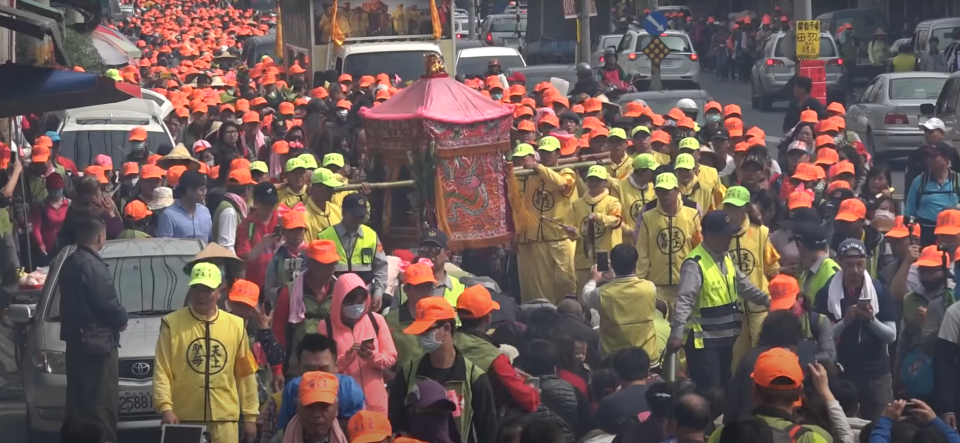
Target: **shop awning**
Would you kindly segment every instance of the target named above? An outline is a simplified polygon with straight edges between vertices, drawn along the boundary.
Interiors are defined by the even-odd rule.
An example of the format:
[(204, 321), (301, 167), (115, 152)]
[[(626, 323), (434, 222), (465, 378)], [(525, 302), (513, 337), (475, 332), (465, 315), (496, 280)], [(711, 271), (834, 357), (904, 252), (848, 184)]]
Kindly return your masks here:
[(97, 74), (15, 64), (0, 65), (0, 83), (7, 86), (0, 89), (0, 118), (68, 109), (118, 102), (132, 98), (141, 98), (141, 88), (137, 85), (119, 82)]
[(41, 40), (46, 36), (50, 36), (54, 44), (54, 53), (57, 63), (64, 66), (73, 66), (64, 50), (63, 40), (59, 25), (56, 20), (49, 18), (30, 12), (4, 6), (0, 6), (0, 27), (6, 28)]
[(95, 38), (92, 41), (93, 45), (96, 49), (105, 65), (111, 67), (117, 67), (129, 64), (131, 60), (126, 53), (118, 49), (106, 41)]
[(135, 44), (131, 42), (123, 35), (117, 31), (104, 26), (98, 26), (90, 36), (95, 40), (100, 40), (105, 42), (125, 53), (130, 59), (137, 59), (142, 56), (142, 52)]

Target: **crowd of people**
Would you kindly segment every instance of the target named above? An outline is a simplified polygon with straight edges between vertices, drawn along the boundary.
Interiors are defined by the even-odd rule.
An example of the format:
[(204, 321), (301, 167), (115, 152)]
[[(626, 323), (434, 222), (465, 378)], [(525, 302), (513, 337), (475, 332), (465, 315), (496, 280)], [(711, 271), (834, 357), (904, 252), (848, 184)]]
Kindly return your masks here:
[[(492, 253), (454, 253), (443, 230), (423, 228), (416, 248), (386, 250), (369, 212), (379, 200), (365, 180), (375, 174), (373, 156), (367, 152), (360, 111), (388, 100), (404, 83), (387, 72), (359, 77), (318, 72), (310, 83), (299, 64), (285, 68), (266, 57), (249, 70), (236, 59), (245, 38), (267, 32), (273, 19), (212, 2), (195, 1), (175, 10), (163, 2), (137, 9), (137, 16), (115, 24), (145, 52), (140, 64), (106, 74), (162, 93), (176, 108), (165, 121), (176, 144), (152, 146), (145, 128), (131, 129), (123, 158), (67, 159), (48, 118), (26, 118), (33, 144), (25, 159), (3, 148), (0, 224), (4, 278), (16, 272), (26, 243), (35, 264), (49, 264), (62, 248), (75, 244), (59, 277), (62, 340), (66, 341), (67, 407), (63, 438), (93, 432), (96, 442), (117, 441), (117, 343), (129, 320), (99, 252), (108, 239), (192, 238), (210, 243), (190, 264), (186, 300), (162, 318), (153, 373), (153, 405), (165, 424), (202, 424), (214, 442), (442, 443), (777, 442), (960, 442), (955, 417), (960, 400), (960, 305), (956, 305), (954, 260), (960, 260), (960, 157), (944, 140), (944, 122), (927, 119), (924, 142), (908, 161), (906, 203), (893, 201), (889, 166), (873, 162), (866, 146), (845, 128), (844, 107), (810, 99), (811, 80), (798, 76), (781, 146), (767, 146), (765, 131), (749, 123), (737, 105), (684, 99), (662, 116), (638, 100), (616, 108), (589, 94), (562, 95), (551, 83), (531, 84), (520, 74), (464, 80), (464, 86), (513, 109), (512, 149), (506, 161), (532, 173), (520, 178), (521, 208), (538, 222)], [(587, 169), (564, 167), (588, 155), (605, 157)], [(14, 193), (22, 179), (27, 192)]]

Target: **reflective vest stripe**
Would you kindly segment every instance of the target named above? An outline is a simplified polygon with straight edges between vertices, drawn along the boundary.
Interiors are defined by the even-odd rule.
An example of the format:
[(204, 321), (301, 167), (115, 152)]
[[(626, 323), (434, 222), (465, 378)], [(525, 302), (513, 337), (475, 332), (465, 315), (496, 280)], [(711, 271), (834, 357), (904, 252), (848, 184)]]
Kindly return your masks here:
[(365, 225), (359, 225), (362, 235), (358, 237), (353, 249), (348, 257), (339, 235), (334, 226), (329, 227), (319, 234), (319, 239), (324, 239), (333, 241), (337, 247), (337, 251), (341, 258), (338, 262), (335, 268), (335, 272), (369, 272), (373, 269), (372, 265), (374, 256), (377, 251), (377, 234), (373, 229)]
[(688, 321), (689, 330), (694, 333), (694, 346), (698, 349), (704, 348), (707, 341), (713, 346), (732, 346), (740, 334), (742, 315), (738, 308), (735, 277), (736, 269), (731, 258), (725, 253), (723, 257), (725, 274), (721, 273), (720, 267), (716, 264), (708, 251), (700, 244), (688, 255), (687, 260), (693, 260), (700, 267), (702, 278), (701, 288)]

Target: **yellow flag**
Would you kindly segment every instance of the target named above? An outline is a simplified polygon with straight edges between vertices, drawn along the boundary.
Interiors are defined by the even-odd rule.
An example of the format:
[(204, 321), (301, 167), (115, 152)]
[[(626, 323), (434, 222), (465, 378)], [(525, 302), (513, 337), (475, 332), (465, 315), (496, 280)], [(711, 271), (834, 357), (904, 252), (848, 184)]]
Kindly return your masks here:
[(280, 7), (278, 2), (276, 10), (277, 11), (276, 30), (275, 55), (276, 53), (282, 61), (285, 54), (283, 41), (282, 22), (282, 11)]
[(332, 5), (331, 14), (331, 24), (332, 28), (331, 35), (331, 41), (337, 45), (337, 46), (341, 46), (345, 40), (345, 36), (340, 28), (337, 20), (338, 2), (337, 0), (334, 0)]
[(442, 25), (440, 20), (439, 13), (436, 2), (437, 0), (430, 0), (430, 10), (433, 33), (434, 40), (440, 40), (442, 33)]

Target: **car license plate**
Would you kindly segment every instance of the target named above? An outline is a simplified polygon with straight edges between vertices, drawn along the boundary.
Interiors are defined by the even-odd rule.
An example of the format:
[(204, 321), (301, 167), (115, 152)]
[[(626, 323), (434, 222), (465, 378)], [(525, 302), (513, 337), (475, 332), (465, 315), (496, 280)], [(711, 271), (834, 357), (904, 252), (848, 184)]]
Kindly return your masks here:
[(154, 410), (152, 403), (152, 391), (129, 391), (127, 392), (121, 392), (119, 399), (119, 412), (122, 414), (130, 414), (148, 412), (153, 412)]
[(671, 67), (675, 66), (675, 62), (674, 61), (666, 60), (662, 60), (661, 65), (661, 67)]
[(514, 38), (504, 38), (503, 41), (504, 45), (513, 45), (518, 44), (519, 40), (520, 39)]

